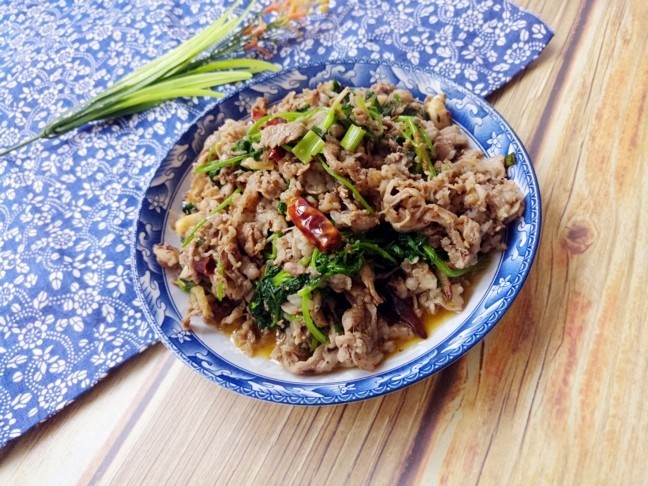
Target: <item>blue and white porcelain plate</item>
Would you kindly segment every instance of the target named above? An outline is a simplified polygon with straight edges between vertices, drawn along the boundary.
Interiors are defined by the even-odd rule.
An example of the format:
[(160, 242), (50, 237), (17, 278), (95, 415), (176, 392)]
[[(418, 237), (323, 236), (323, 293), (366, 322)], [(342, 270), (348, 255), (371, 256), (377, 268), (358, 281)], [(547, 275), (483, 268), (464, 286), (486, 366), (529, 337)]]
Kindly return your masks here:
[[(493, 328), (513, 302), (524, 282), (534, 259), (540, 233), (541, 209), (538, 185), (530, 160), (518, 137), (500, 115), (482, 99), (459, 86), (426, 71), (403, 64), (385, 64), (362, 60), (312, 64), (259, 78), (221, 101), (201, 117), (180, 139), (162, 162), (142, 202), (137, 224), (133, 260), (136, 288), (149, 322), (165, 345), (184, 362), (207, 378), (226, 388), (248, 396), (273, 402), (304, 405), (344, 403), (378, 396), (414, 383), (433, 374), (462, 356)], [(388, 82), (409, 90), (421, 101), (428, 95), (443, 92), (455, 122), (471, 137), (474, 144), (489, 155), (516, 153), (518, 163), (509, 169), (509, 177), (516, 182), (525, 196), (526, 207), (523, 216), (511, 224), (508, 233), (508, 249), (492, 261), (485, 273), (476, 284), (464, 311), (439, 325), (427, 339), (391, 356), (374, 372), (350, 369), (317, 376), (296, 376), (283, 369), (280, 364), (264, 357), (250, 358), (237, 349), (227, 336), (203, 323), (192, 321), (192, 331), (182, 329), (181, 321), (187, 310), (188, 298), (172, 282), (172, 278), (157, 263), (152, 250), (154, 245), (164, 242), (179, 246), (179, 240), (170, 228), (170, 222), (182, 214), (181, 203), (190, 182), (191, 166), (208, 136), (228, 118), (239, 119), (245, 117), (256, 97), (265, 96), (272, 102), (280, 101), (289, 91), (315, 88), (317, 84), (333, 78), (346, 86), (367, 87), (378, 81)]]

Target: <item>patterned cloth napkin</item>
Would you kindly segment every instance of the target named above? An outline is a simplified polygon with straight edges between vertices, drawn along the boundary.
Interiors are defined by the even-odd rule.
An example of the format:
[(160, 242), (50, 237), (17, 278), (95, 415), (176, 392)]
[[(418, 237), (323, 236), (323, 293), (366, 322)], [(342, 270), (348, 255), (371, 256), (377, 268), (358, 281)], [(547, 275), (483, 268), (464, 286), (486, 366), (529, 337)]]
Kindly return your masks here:
[[(205, 101), (178, 101), (130, 118), (90, 126), (57, 140), (39, 142), (0, 160), (0, 447), (65, 406), (121, 363), (157, 341), (142, 314), (134, 292), (129, 259), (138, 204), (160, 160), (189, 124), (213, 102)], [(9, 0), (0, 5), (0, 148), (34, 135), (45, 122), (110, 84), (116, 79), (197, 32), (221, 14), (229, 2), (196, 0), (133, 1), (129, 0), (74, 1)], [(382, 0), (331, 1), (329, 13), (313, 16), (301, 39), (278, 48), (273, 60), (286, 66), (318, 60), (352, 57), (404, 61), (435, 71), (484, 96), (499, 88), (538, 56), (553, 35), (547, 25), (505, 0), (407, 0), (396, 2)]]

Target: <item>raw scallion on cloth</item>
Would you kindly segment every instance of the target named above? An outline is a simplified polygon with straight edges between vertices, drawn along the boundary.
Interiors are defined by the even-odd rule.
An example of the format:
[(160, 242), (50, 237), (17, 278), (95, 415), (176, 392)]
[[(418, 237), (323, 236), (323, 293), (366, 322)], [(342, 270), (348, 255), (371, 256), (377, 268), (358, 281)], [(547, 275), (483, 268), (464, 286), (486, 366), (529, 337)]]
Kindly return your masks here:
[(247, 51), (256, 51), (264, 55), (268, 54), (267, 45), (278, 42), (282, 31), (297, 29), (303, 19), (318, 7), (325, 11), (328, 0), (280, 0), (255, 14), (248, 25), (238, 28), (256, 3), (252, 0), (240, 16), (233, 15), (243, 0), (238, 0), (222, 16), (202, 31), (172, 50), (122, 78), (93, 98), (72, 109), (46, 126), (35, 136), (5, 149), (0, 149), (0, 157), (40, 139), (52, 138), (71, 131), (89, 122), (130, 115), (144, 111), (175, 98), (198, 97), (223, 97), (222, 93), (212, 90), (216, 86), (248, 80), (256, 73), (269, 70), (278, 71), (278, 66), (262, 60), (239, 58), (226, 60), (226, 56), (237, 56)]

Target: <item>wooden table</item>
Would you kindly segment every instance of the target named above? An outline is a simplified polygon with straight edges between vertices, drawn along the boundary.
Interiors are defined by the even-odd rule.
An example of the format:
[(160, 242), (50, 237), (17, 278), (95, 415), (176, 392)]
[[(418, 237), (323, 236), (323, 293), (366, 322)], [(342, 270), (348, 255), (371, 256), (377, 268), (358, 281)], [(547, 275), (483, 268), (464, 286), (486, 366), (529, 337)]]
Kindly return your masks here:
[(0, 484), (140, 483), (247, 484), (414, 484), (636, 484), (648, 482), (648, 120), (648, 2), (644, 0), (518, 0), (518, 4), (539, 14), (557, 33), (551, 44), (534, 65), (489, 99), (523, 138), (535, 164), (543, 196), (544, 224), (538, 257), (520, 297), (494, 331), (465, 357), (431, 378), (389, 396), (343, 406), (297, 408), (258, 402), (224, 390), (200, 377), (158, 345), (131, 361), (63, 412), (18, 440), (0, 453)]

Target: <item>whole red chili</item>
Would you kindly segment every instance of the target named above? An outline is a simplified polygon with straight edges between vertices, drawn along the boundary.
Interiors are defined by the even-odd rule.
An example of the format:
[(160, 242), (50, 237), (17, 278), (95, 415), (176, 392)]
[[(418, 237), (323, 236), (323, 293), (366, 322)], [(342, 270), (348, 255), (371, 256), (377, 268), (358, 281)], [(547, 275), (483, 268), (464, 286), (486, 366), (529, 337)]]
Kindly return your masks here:
[(306, 199), (302, 197), (293, 197), (287, 209), (288, 214), (295, 225), (309, 241), (315, 245), (320, 251), (325, 252), (340, 244), (342, 238), (340, 233), (324, 214), (316, 208), (310, 205)]

